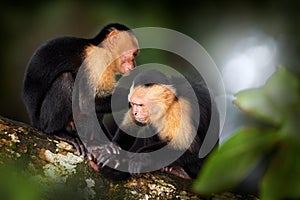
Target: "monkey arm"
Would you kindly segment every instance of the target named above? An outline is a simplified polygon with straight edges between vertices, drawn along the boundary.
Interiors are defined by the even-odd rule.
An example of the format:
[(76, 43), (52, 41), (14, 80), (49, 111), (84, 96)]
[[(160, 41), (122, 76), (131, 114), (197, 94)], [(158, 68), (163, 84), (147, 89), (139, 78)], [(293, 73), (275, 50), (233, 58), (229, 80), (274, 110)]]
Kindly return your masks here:
[(111, 111), (111, 99), (112, 95), (109, 95), (105, 97), (96, 97), (95, 100), (95, 109), (97, 113), (110, 113)]

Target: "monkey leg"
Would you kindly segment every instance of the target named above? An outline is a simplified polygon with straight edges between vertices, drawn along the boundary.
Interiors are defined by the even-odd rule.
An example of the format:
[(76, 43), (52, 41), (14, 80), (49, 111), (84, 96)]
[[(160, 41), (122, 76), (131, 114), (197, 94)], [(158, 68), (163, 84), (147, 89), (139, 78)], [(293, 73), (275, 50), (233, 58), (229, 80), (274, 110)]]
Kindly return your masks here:
[(46, 133), (51, 135), (55, 135), (59, 139), (65, 141), (72, 144), (76, 149), (79, 155), (86, 155), (86, 150), (77, 133), (75, 127), (74, 123), (72, 119), (72, 95), (74, 79), (70, 72), (66, 72), (61, 75), (52, 83), (51, 87), (48, 91), (41, 105), (40, 112), (40, 123), (38, 128)]

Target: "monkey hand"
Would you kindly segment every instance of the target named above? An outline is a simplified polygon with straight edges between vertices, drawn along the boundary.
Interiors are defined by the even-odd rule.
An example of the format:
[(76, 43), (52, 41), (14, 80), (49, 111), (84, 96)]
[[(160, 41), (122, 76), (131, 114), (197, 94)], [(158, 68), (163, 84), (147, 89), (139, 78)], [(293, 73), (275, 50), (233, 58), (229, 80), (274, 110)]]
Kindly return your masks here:
[(114, 167), (112, 168), (116, 169), (120, 164), (120, 152), (121, 148), (118, 145), (111, 142), (107, 144), (90, 147), (89, 148), (90, 151), (93, 155), (98, 166), (101, 166), (102, 168), (110, 163), (112, 163), (109, 165)]
[(149, 166), (151, 163), (151, 159), (149, 154), (147, 153), (136, 153), (131, 156), (130, 157), (128, 169), (129, 173), (133, 175), (136, 174), (140, 174), (144, 168)]

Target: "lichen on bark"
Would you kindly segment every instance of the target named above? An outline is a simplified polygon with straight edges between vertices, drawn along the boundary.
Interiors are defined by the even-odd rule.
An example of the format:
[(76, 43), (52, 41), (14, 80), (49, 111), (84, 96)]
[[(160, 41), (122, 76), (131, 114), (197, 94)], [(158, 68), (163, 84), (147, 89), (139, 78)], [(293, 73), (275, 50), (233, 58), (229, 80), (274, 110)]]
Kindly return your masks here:
[(69, 144), (58, 140), (37, 130), (26, 124), (7, 119), (0, 116), (0, 199), (24, 200), (55, 199), (73, 200), (82, 199), (155, 199), (253, 199), (257, 198), (247, 195), (237, 195), (229, 192), (221, 194), (213, 194), (208, 197), (201, 197), (201, 195), (190, 191), (192, 180), (186, 180), (167, 174), (160, 172), (147, 173), (132, 177), (126, 180), (118, 181), (114, 181), (106, 178), (91, 168), (88, 160), (77, 155), (76, 150)]

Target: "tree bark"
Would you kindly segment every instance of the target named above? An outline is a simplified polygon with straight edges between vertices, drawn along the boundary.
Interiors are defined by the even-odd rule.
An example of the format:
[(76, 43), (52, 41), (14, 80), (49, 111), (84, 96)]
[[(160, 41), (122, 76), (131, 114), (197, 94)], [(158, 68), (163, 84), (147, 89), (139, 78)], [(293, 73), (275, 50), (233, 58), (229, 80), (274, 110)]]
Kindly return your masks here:
[(87, 159), (78, 156), (70, 144), (60, 141), (33, 128), (23, 123), (10, 120), (0, 116), (0, 199), (59, 199), (113, 199), (256, 199), (255, 197), (247, 195), (239, 195), (228, 192), (220, 194), (213, 194), (208, 197), (204, 197), (191, 191), (192, 180), (186, 180), (167, 174), (160, 172), (145, 173), (122, 181), (115, 181), (105, 178), (91, 168)]

